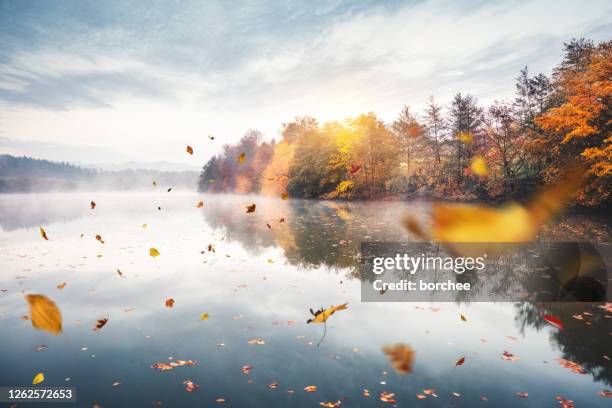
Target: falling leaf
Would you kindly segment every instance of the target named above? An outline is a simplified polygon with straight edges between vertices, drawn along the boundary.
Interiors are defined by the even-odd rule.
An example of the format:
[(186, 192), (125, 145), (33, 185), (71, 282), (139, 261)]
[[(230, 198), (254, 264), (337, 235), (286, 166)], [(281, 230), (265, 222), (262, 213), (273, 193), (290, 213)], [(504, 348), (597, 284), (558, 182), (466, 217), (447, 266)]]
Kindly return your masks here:
[(155, 248), (150, 248), (149, 252), (150, 256), (155, 257), (159, 256), (160, 255), (159, 251)]
[(193, 148), (191, 146), (187, 145), (186, 150), (187, 153), (191, 155), (193, 155)]
[(567, 173), (565, 181), (540, 194), (525, 206), (516, 203), (497, 208), (467, 204), (443, 204), (439, 203), (432, 206), (432, 233), (430, 237), (422, 230), (414, 228), (414, 219), (408, 218), (405, 222), (405, 226), (414, 233), (425, 239), (443, 243), (456, 254), (469, 255), (476, 252), (481, 255), (483, 248), (461, 245), (461, 243), (492, 243), (525, 242), (533, 240), (541, 226), (559, 212), (564, 204), (579, 185), (584, 175), (584, 170), (576, 167)]
[(156, 181), (152, 181), (153, 186), (157, 186), (157, 182)]
[(252, 203), (254, 204), (248, 205), (246, 207), (246, 213), (251, 213), (255, 212), (256, 206), (256, 204)]
[(455, 366), (460, 366), (464, 364), (465, 362), (465, 357), (462, 357), (456, 361)]
[(39, 227), (40, 229), (40, 233), (43, 239), (48, 240), (48, 238), (45, 230), (41, 227)]
[(96, 208), (96, 203), (93, 201), (91, 201), (90, 204), (92, 210)]
[(64, 282), (62, 283), (57, 285), (57, 288), (61, 290), (62, 289), (66, 286), (66, 282)]
[(353, 164), (352, 166), (351, 164), (350, 173), (353, 174), (354, 174), (359, 171), (362, 167), (363, 166), (359, 165)]
[(168, 188), (167, 191), (167, 192), (171, 192), (172, 188)]
[(469, 144), (471, 144), (473, 141), (473, 134), (470, 132), (460, 132), (457, 134), (457, 138), (464, 143)]
[(97, 234), (96, 236), (95, 234), (95, 239), (102, 243), (103, 244), (105, 243), (101, 235)]
[(552, 325), (560, 330), (564, 330), (564, 326), (561, 320), (558, 318), (552, 315), (544, 315), (543, 317), (545, 321)]
[(471, 169), (473, 173), (479, 177), (484, 178), (488, 177), (489, 173), (489, 170), (486, 161), (480, 156), (475, 156), (472, 160), (470, 166)]
[(243, 163), (245, 160), (246, 156), (244, 152), (242, 153), (238, 156), (238, 161), (239, 163)]
[(196, 391), (199, 387), (199, 385), (194, 383), (193, 381), (188, 379), (188, 380), (183, 381), (183, 383), (187, 392), (192, 392)]
[(216, 137), (209, 135), (211, 134), (208, 134), (208, 138), (211, 140), (214, 140), (215, 138)]
[(282, 223), (286, 220), (284, 218), (280, 218), (279, 221), (279, 223)]
[(62, 330), (62, 318), (61, 313), (55, 303), (44, 295), (35, 294), (33, 295), (27, 295), (25, 299), (29, 302), (30, 308), (30, 319), (34, 328), (48, 331), (53, 334), (58, 335)]
[(511, 361), (517, 361), (521, 358), (507, 351), (504, 351), (501, 358), (504, 360)]
[(306, 323), (325, 323), (329, 317), (337, 311), (344, 310), (348, 308), (348, 303), (346, 303), (336, 306), (332, 306), (326, 310), (322, 308), (316, 312), (310, 309), (310, 313), (315, 317), (312, 319), (308, 319)]
[(209, 244), (207, 248), (207, 249), (209, 252), (213, 252), (214, 254), (215, 250), (215, 249), (213, 245), (211, 244)]
[(107, 318), (98, 319), (93, 329), (93, 331), (98, 331), (102, 329), (107, 323), (109, 319)]
[(399, 343), (392, 346), (387, 346), (382, 349), (383, 353), (389, 358), (390, 365), (400, 374), (408, 374), (412, 372), (412, 368), (414, 361), (415, 357), (415, 353), (411, 347), (406, 344)]
[(250, 365), (244, 365), (241, 370), (242, 370), (243, 375), (244, 374), (249, 374), (252, 369), (252, 366)]
[(204, 203), (203, 201), (200, 201), (196, 204), (196, 208), (200, 208), (204, 207)]
[(172, 298), (170, 298), (165, 301), (165, 303), (166, 307), (171, 308), (174, 306), (175, 300)]
[(460, 319), (465, 322), (467, 322), (467, 318), (462, 314), (460, 314)]
[(304, 391), (311, 393), (316, 392), (317, 388), (317, 386), (313, 385), (309, 385), (311, 386), (306, 386), (304, 389)]
[(116, 269), (117, 273), (119, 276), (119, 277), (123, 277), (123, 273), (118, 269)]
[(44, 381), (45, 379), (44, 375), (42, 372), (37, 374), (36, 375), (33, 379), (32, 384), (35, 385), (40, 383)]
[(142, 226), (143, 230), (145, 227), (146, 229), (148, 225), (149, 224), (146, 223), (142, 224)]
[(203, 320), (204, 321), (209, 319), (209, 314), (207, 313), (201, 313), (200, 316), (200, 320)]
[(282, 193), (281, 195), (281, 199), (283, 200), (287, 200), (289, 197), (290, 196), (286, 193)]

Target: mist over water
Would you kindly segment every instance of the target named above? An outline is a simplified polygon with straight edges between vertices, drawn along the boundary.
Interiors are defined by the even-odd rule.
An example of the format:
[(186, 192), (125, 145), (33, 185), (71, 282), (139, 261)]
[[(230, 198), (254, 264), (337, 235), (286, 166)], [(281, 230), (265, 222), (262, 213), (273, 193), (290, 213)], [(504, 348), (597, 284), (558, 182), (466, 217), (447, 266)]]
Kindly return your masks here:
[[(606, 407), (610, 401), (597, 395), (612, 384), (610, 337), (612, 321), (599, 304), (455, 303), (361, 303), (358, 268), (361, 241), (412, 241), (399, 222), (406, 213), (425, 219), (430, 206), (426, 203), (383, 202), (355, 203), (280, 199), (241, 195), (204, 195), (161, 190), (156, 193), (95, 193), (0, 195), (0, 322), (2, 354), (0, 385), (30, 385), (36, 372), (45, 372), (45, 385), (77, 387), (77, 406), (149, 406), (158, 400), (171, 407), (215, 404), (216, 398), (226, 398), (228, 406), (318, 406), (319, 402), (342, 400), (342, 406), (381, 406), (379, 392), (393, 392), (398, 406), (480, 406), (486, 396), (489, 406), (556, 406), (555, 395), (573, 400), (576, 406)], [(606, 220), (568, 216), (547, 227), (540, 239), (609, 241)], [(29, 314), (25, 294), (44, 293), (57, 304), (63, 314), (64, 332), (57, 337), (33, 328), (31, 322), (20, 317)], [(402, 375), (395, 372), (380, 348), (406, 342), (416, 353), (412, 374)], [(330, 317), (322, 344), (323, 325), (306, 324), (310, 310), (348, 302), (348, 309)], [(180, 359), (197, 361), (196, 365), (161, 372), (149, 366)], [(584, 366), (587, 374), (578, 374), (557, 364), (556, 358), (566, 358)], [(562, 332), (542, 320), (543, 313), (557, 316), (566, 324)], [(416, 394), (435, 387), (437, 396), (417, 401)], [(189, 394), (182, 382), (189, 379), (201, 387)], [(92, 331), (97, 319), (110, 318), (101, 331)], [(504, 350), (521, 358), (516, 362), (501, 359)], [(42, 240), (38, 226), (44, 227), (50, 240)], [(247, 215), (245, 207), (255, 202), (256, 212)], [(159, 257), (148, 256), (150, 247), (159, 249)], [(317, 392), (307, 393), (302, 388), (316, 384)], [(248, 344), (251, 339), (264, 339), (265, 345)], [(250, 374), (242, 374), (243, 365), (253, 365)], [(518, 399), (516, 392), (529, 392), (528, 399)], [(169, 297), (175, 300), (174, 308), (164, 306)], [(455, 368), (456, 360), (465, 356), (465, 364)], [(581, 237), (571, 234), (587, 225)], [(209, 320), (200, 320), (201, 312), (210, 314)], [(94, 238), (96, 234), (103, 236), (104, 245)], [(370, 390), (371, 397), (363, 397), (363, 389)], [(277, 381), (276, 390), (266, 386)], [(201, 199), (205, 207), (195, 208)]]

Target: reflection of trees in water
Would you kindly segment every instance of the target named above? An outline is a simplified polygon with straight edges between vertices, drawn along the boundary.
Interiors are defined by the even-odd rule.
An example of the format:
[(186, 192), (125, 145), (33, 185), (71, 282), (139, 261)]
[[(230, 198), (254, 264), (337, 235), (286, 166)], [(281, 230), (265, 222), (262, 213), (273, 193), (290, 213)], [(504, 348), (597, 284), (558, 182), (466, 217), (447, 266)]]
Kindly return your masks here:
[[(564, 325), (564, 329), (551, 331), (550, 340), (558, 347), (562, 354), (562, 358), (571, 360), (581, 365), (595, 380), (604, 382), (608, 385), (612, 385), (612, 362), (604, 357), (612, 358), (610, 354), (610, 334), (612, 330), (612, 319), (606, 316), (606, 312), (597, 307), (601, 303), (519, 303), (515, 305), (516, 312), (515, 319), (522, 333), (528, 325), (538, 330), (548, 325), (543, 319), (543, 315), (552, 315), (560, 318)], [(571, 317), (586, 312), (591, 313), (591, 316), (582, 314), (584, 321)]]

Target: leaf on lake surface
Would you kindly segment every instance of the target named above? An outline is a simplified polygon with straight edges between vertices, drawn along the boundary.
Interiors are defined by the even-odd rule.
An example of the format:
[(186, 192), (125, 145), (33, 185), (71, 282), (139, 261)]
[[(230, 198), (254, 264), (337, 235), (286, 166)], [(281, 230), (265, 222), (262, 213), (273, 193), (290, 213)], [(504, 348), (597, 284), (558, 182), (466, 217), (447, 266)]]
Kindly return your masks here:
[(558, 394), (555, 398), (558, 402), (562, 408), (574, 408), (574, 405), (572, 400), (569, 400), (564, 398), (559, 395)]
[(282, 200), (288, 200), (289, 196), (287, 193), (282, 193), (280, 197), (281, 197)]
[(150, 256), (155, 257), (159, 256), (160, 255), (159, 251), (155, 248), (150, 248), (149, 252)]
[(255, 338), (248, 341), (248, 344), (263, 345), (265, 344), (265, 341), (263, 339), (259, 338)]
[(43, 227), (39, 227), (40, 229), (40, 233), (43, 239), (48, 240), (48, 237), (44, 228)]
[(95, 209), (96, 207), (96, 203), (93, 201), (91, 201), (90, 204), (91, 209)]
[(203, 320), (204, 321), (209, 319), (209, 314), (207, 313), (201, 313), (200, 316), (200, 320)]
[(412, 372), (412, 367), (414, 362), (415, 356), (415, 352), (408, 344), (399, 343), (392, 346), (387, 346), (382, 349), (383, 353), (389, 358), (390, 365), (395, 369), (395, 371), (401, 374), (408, 374)]
[(244, 365), (241, 370), (242, 370), (243, 375), (244, 374), (249, 374), (252, 369), (252, 366), (250, 365)]
[(196, 391), (199, 387), (199, 385), (188, 379), (188, 380), (183, 381), (183, 383), (185, 386), (185, 390), (188, 392), (192, 392)]
[(460, 314), (460, 319), (465, 322), (467, 322), (467, 318), (462, 314)]
[(203, 201), (200, 201), (196, 204), (196, 208), (200, 208), (204, 207), (204, 203)]
[(393, 393), (385, 392), (381, 392), (379, 396), (379, 399), (384, 402), (391, 404), (395, 404), (396, 402), (395, 397), (394, 399), (395, 394)]
[(313, 385), (309, 385), (311, 386), (306, 386), (304, 389), (304, 391), (311, 393), (315, 392), (317, 390), (317, 386)]
[(321, 309), (315, 312), (310, 308), (310, 313), (315, 317), (312, 319), (308, 319), (306, 323), (325, 323), (329, 317), (335, 313), (336, 311), (345, 310), (348, 308), (348, 303), (346, 303), (336, 306), (332, 306), (328, 309)]
[(525, 392), (516, 392), (517, 397), (522, 398), (527, 398), (529, 394)]
[(370, 397), (370, 395), (371, 395), (369, 390), (365, 389), (363, 389), (362, 395), (365, 397)]
[(170, 298), (165, 301), (165, 303), (166, 307), (171, 308), (174, 306), (175, 300), (172, 298)]
[(37, 374), (36, 374), (34, 378), (33, 379), (32, 384), (35, 385), (40, 383), (44, 381), (45, 378), (43, 373), (41, 372)]
[(437, 398), (439, 396), (436, 393), (436, 389), (424, 389), (423, 392), (425, 395), (429, 395), (433, 396)]
[(612, 391), (607, 390), (603, 390), (598, 393), (598, 395), (601, 397), (608, 398), (612, 398)]
[(177, 360), (169, 363), (156, 363), (152, 365), (151, 364), (151, 368), (156, 369), (161, 371), (165, 371), (172, 370), (177, 367), (186, 366), (192, 366), (196, 365), (197, 362), (192, 360)]
[(193, 151), (194, 152), (192, 147), (188, 145), (186, 147), (186, 152), (191, 155), (193, 155)]
[(56, 335), (62, 332), (62, 318), (61, 313), (55, 303), (44, 295), (35, 294), (33, 295), (27, 295), (26, 298), (30, 306), (30, 317), (33, 327), (40, 330), (45, 330)]
[(103, 244), (105, 243), (101, 235), (97, 234), (96, 236), (95, 234), (95, 239), (102, 243)]
[(98, 320), (93, 328), (93, 331), (98, 331), (104, 327), (107, 323), (109, 319), (108, 316), (107, 318), (103, 318)]
[(66, 282), (64, 282), (62, 283), (57, 285), (57, 289), (61, 289), (60, 290), (64, 288), (66, 286)]
[(552, 315), (544, 315), (543, 317), (545, 321), (552, 325), (560, 330), (564, 330), (564, 326), (561, 320), (558, 318)]
[(501, 358), (504, 360), (509, 361), (516, 361), (520, 360), (520, 357), (516, 356), (513, 354), (507, 351), (504, 351), (502, 354)]
[(246, 213), (251, 213), (255, 212), (256, 206), (256, 204), (254, 203), (250, 205), (247, 205), (246, 208)]
[(238, 156), (238, 161), (239, 163), (243, 163), (245, 161), (246, 157), (245, 153), (244, 152), (242, 153)]
[(319, 405), (326, 408), (335, 408), (340, 407), (341, 403), (341, 401), (339, 400), (335, 402), (319, 402)]
[(279, 385), (278, 382), (274, 381), (270, 383), (266, 386), (270, 389), (274, 389), (278, 388)]
[(462, 357), (456, 361), (455, 366), (460, 366), (464, 364), (465, 362), (465, 357)]
[(483, 157), (479, 156), (475, 156), (472, 160), (470, 166), (470, 168), (474, 174), (481, 178), (486, 178), (489, 174), (489, 170), (486, 162)]
[(573, 372), (579, 374), (583, 374), (583, 375), (587, 373), (586, 371), (581, 365), (570, 360), (564, 359), (556, 359), (556, 360), (560, 366), (569, 369)]

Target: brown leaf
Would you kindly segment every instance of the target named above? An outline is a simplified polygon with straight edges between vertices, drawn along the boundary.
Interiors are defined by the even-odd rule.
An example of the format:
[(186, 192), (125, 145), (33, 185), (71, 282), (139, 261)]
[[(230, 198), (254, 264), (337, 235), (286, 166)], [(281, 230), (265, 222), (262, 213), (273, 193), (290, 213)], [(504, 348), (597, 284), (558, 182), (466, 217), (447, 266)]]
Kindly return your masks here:
[(286, 193), (282, 193), (281, 195), (281, 199), (283, 200), (287, 200), (289, 197), (290, 196)]
[(96, 205), (97, 204), (93, 201), (90, 202), (91, 209), (95, 209)]
[(27, 295), (26, 298), (30, 306), (30, 319), (34, 328), (41, 330), (45, 330), (56, 335), (62, 332), (62, 318), (60, 310), (52, 300), (43, 295), (37, 294)]
[(106, 318), (104, 318), (97, 320), (97, 322), (93, 329), (94, 331), (98, 331), (104, 327), (106, 325), (108, 321), (108, 317)]
[(62, 289), (66, 286), (66, 282), (64, 282), (62, 283), (57, 285), (57, 288), (61, 290)]
[(45, 230), (41, 227), (39, 227), (40, 229), (40, 233), (43, 239), (48, 240), (48, 238)]
[(196, 208), (200, 208), (204, 207), (204, 203), (203, 201), (200, 201), (196, 204)]
[(187, 153), (191, 155), (193, 155), (193, 148), (191, 146), (187, 145), (186, 150)]
[(95, 239), (102, 243), (103, 244), (105, 243), (104, 240), (103, 240), (101, 235), (97, 234), (95, 237)]
[(246, 213), (251, 213), (255, 212), (256, 206), (256, 204), (252, 203), (254, 204), (248, 205), (246, 207)]
[(392, 346), (387, 346), (382, 349), (383, 353), (389, 358), (390, 364), (398, 373), (403, 374), (408, 374), (412, 372), (412, 368), (414, 361), (415, 357), (415, 353), (411, 347), (406, 344), (399, 343)]

